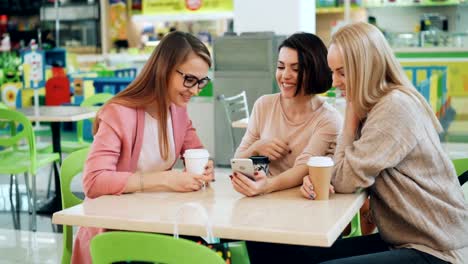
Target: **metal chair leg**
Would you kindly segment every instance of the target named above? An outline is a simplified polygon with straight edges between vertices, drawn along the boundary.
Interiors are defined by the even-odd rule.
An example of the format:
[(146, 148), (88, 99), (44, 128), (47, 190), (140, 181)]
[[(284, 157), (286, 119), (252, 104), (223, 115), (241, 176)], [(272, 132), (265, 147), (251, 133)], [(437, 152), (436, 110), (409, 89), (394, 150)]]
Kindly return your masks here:
[[(10, 204), (12, 216), (12, 220), (14, 228), (14, 229), (19, 230), (20, 228), (20, 223), (19, 210), (20, 210), (19, 206), (18, 197), (19, 197), (17, 185), (17, 179), (16, 175), (12, 174), (10, 176), (10, 195), (9, 193), (10, 200)], [(16, 199), (16, 203), (14, 205), (13, 200), (13, 182), (16, 182), (15, 195)]]
[(54, 166), (52, 163), (52, 165), (49, 172), (48, 184), (47, 189), (47, 193), (46, 197), (49, 198), (50, 196), (51, 190), (51, 186), (52, 178), (54, 171)]
[(26, 192), (28, 204), (28, 211), (31, 215), (32, 211), (31, 198), (29, 182), (29, 178), (27, 173), (24, 173), (25, 182)]
[[(12, 201), (13, 187), (12, 189), (13, 183), (13, 179), (14, 175), (12, 173), (10, 176), (10, 182), (9, 191), (9, 195), (10, 201)], [(12, 209), (13, 211), (13, 208)]]
[(36, 182), (36, 175), (32, 175), (32, 206), (32, 231), (35, 232), (36, 232), (37, 228), (37, 226), (36, 219), (37, 221), (36, 212), (36, 203), (37, 199)]
[(18, 214), (21, 210), (22, 206), (21, 194), (19, 190), (19, 180), (17, 175), (15, 175), (15, 184), (16, 192), (17, 208), (17, 209)]

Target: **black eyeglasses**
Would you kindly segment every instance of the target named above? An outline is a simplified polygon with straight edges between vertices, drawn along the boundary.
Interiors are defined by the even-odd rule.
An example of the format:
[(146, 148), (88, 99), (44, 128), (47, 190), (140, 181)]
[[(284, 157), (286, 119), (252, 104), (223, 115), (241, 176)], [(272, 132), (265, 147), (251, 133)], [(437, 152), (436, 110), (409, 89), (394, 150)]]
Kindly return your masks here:
[(209, 77), (205, 77), (201, 79), (199, 79), (195, 76), (188, 74), (186, 74), (178, 70), (175, 70), (180, 74), (181, 74), (184, 80), (183, 85), (187, 88), (192, 88), (196, 85), (198, 84), (198, 89), (200, 90), (206, 87), (207, 85), (211, 80)]

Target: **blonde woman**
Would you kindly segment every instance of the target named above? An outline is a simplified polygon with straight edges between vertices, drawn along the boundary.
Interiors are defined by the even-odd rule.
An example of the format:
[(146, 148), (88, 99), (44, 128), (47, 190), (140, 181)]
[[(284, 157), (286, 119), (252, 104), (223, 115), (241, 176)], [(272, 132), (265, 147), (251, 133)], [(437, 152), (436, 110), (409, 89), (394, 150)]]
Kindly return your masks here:
[[(422, 95), (417, 92), (405, 74), (381, 32), (376, 27), (366, 23), (358, 23), (343, 27), (333, 36), (328, 56), (328, 62), (333, 74), (334, 85), (342, 91), (348, 101), (343, 132), (339, 138), (335, 155), (336, 168), (333, 184), (337, 192), (350, 193), (360, 188), (367, 188), (370, 194), (372, 215), (380, 233), (343, 242), (340, 249), (338, 244), (334, 249), (339, 250), (351, 245), (360, 251), (347, 253), (357, 256), (326, 262), (330, 263), (466, 263), (468, 259), (468, 209), (458, 179), (451, 161), (442, 149), (438, 134), (442, 130), (439, 122)], [(304, 185), (310, 186), (310, 182), (304, 179)]]

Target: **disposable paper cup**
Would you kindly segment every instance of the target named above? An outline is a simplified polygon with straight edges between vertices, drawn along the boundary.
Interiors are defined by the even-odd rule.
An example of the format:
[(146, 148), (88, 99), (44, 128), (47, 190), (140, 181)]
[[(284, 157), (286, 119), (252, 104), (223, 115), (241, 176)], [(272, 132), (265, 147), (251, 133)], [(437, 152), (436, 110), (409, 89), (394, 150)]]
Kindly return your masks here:
[(209, 158), (209, 152), (205, 149), (187, 149), (184, 154), (185, 164), (185, 165), (187, 172), (202, 175), (208, 162)]
[(253, 161), (254, 168), (256, 172), (261, 171), (263, 171), (268, 177), (269, 173), (269, 164), (270, 162), (268, 157), (264, 156), (250, 156), (252, 157), (248, 157)]
[(315, 200), (329, 200), (329, 191), (332, 174), (332, 171), (334, 164), (333, 160), (329, 157), (316, 156), (314, 157), (310, 157), (307, 164), (309, 168), (309, 177), (314, 187), (314, 190), (316, 194)]

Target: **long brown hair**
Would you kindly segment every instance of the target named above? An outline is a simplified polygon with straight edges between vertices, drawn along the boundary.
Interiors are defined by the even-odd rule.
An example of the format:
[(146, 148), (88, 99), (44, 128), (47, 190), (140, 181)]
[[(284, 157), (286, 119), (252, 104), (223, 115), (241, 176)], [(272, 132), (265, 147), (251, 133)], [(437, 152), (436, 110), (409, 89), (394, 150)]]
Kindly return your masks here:
[[(169, 112), (168, 90), (169, 80), (171, 75), (176, 67), (185, 62), (189, 55), (193, 53), (200, 57), (211, 67), (211, 57), (207, 48), (199, 39), (188, 33), (175, 31), (170, 33), (163, 38), (152, 53), (149, 59), (136, 78), (128, 86), (105, 104), (119, 104), (127, 107), (136, 108), (143, 108), (157, 102), (158, 123), (160, 130), (158, 138), (159, 142), (161, 157), (166, 160), (169, 154), (169, 147), (167, 131), (167, 120)], [(99, 117), (94, 122), (93, 132), (95, 135), (99, 126)]]
[(407, 94), (422, 106), (430, 117), (435, 128), (439, 132), (443, 131), (441, 125), (424, 97), (417, 91), (409, 80), (395, 56), (393, 51), (378, 28), (370, 24), (362, 22), (359, 22), (344, 26), (340, 29), (332, 36), (331, 45), (336, 45), (340, 51), (343, 59), (346, 81), (346, 92), (347, 96), (352, 103), (356, 114), (360, 119), (365, 118), (367, 114), (380, 99), (393, 90), (398, 90)]

